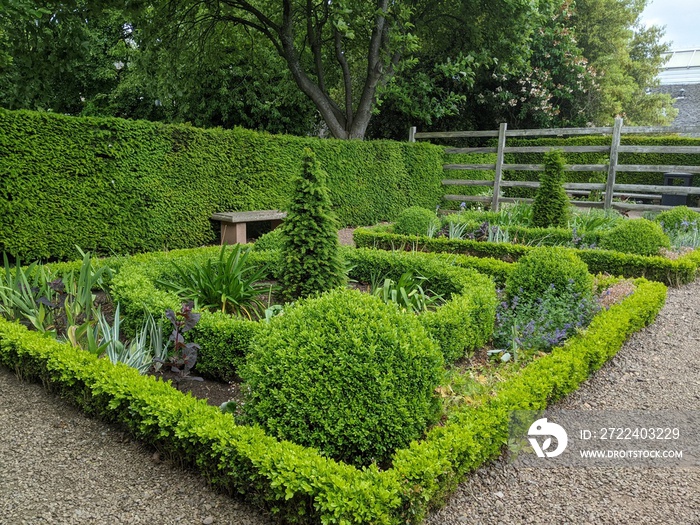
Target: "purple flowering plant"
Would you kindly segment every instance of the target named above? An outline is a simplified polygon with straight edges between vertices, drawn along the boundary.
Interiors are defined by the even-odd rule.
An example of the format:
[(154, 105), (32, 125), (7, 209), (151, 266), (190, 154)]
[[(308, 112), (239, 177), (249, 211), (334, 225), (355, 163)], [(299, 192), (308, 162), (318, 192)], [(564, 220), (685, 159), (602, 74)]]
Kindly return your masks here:
[(562, 343), (566, 339), (575, 333), (577, 329), (585, 328), (600, 308), (595, 300), (584, 297), (573, 289), (573, 280), (570, 280), (565, 289), (559, 290), (553, 284), (538, 298), (525, 302), (517, 295), (508, 301), (503, 292), (499, 292), (502, 300), (497, 307), (494, 335), (494, 345), (498, 348), (516, 348), (522, 351), (548, 351)]

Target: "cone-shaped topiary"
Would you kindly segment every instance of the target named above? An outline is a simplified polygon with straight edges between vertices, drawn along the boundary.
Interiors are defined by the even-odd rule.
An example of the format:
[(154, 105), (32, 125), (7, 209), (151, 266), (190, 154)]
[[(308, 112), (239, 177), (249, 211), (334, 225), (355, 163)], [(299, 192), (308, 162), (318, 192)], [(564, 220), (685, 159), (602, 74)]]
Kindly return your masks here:
[(345, 284), (346, 278), (343, 261), (340, 256), (336, 222), (331, 210), (331, 200), (326, 184), (327, 175), (321, 168), (312, 151), (308, 147), (304, 151), (303, 174), (297, 181), (286, 219), (282, 225), (282, 272), (279, 280), (286, 298), (293, 299), (323, 292)]
[(545, 170), (540, 177), (540, 186), (535, 197), (532, 210), (533, 225), (537, 227), (566, 227), (569, 215), (570, 204), (566, 193), (563, 187), (563, 179), (565, 160), (561, 150), (553, 150), (545, 154), (544, 159)]

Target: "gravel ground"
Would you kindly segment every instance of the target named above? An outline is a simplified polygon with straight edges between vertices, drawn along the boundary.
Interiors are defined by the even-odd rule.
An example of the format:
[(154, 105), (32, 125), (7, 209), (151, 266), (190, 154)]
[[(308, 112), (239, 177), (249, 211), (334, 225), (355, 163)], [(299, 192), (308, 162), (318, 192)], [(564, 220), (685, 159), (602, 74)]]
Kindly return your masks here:
[(0, 525), (38, 524), (211, 524), (261, 525), (270, 523), (259, 510), (210, 489), (202, 478), (159, 459), (152, 451), (134, 442), (116, 428), (87, 417), (73, 407), (44, 391), (40, 385), (19, 382), (6, 368), (0, 369)]
[[(270, 524), (260, 511), (209, 489), (201, 478), (155, 458), (152, 452), (131, 441), (116, 429), (86, 417), (72, 407), (45, 392), (39, 385), (20, 383), (7, 370), (0, 368), (0, 524), (144, 523), (153, 524)], [(639, 524), (700, 524), (700, 469), (527, 469), (498, 461), (483, 467), (462, 484), (444, 508), (430, 516), (428, 524)], [(654, 325), (634, 335), (618, 355), (577, 391), (558, 406), (566, 408), (615, 409), (699, 409), (700, 396), (700, 282), (669, 291), (668, 302)]]

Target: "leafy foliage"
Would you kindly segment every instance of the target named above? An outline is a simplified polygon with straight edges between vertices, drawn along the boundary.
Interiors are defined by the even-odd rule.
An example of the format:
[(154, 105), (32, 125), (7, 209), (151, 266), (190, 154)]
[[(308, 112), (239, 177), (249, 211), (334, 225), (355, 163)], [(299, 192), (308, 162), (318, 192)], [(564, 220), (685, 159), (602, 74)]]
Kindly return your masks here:
[(100, 356), (104, 355), (113, 363), (120, 362), (137, 369), (143, 375), (153, 368), (159, 368), (161, 364), (167, 357), (168, 351), (167, 344), (164, 344), (161, 327), (150, 314), (146, 316), (143, 326), (130, 341), (125, 343), (121, 340), (120, 325), (121, 327), (120, 308), (118, 303), (115, 309), (113, 323), (109, 323), (101, 312), (98, 317), (99, 337), (97, 344), (90, 351), (94, 354)]
[(607, 230), (612, 228), (617, 225), (620, 221), (624, 220), (622, 215), (615, 210), (604, 210), (593, 208), (582, 210), (577, 210), (570, 218), (568, 227), (579, 232), (587, 232)]
[(283, 243), (283, 236), (282, 229), (276, 227), (275, 229), (262, 235), (254, 242), (254, 251), (281, 250)]
[[(178, 0), (167, 2), (157, 2), (147, 9), (138, 4), (135, 13), (143, 28), (143, 33), (149, 46), (165, 41), (175, 42), (179, 48), (191, 47), (195, 41), (209, 43), (237, 30), (240, 37), (253, 33), (248, 39), (257, 56), (260, 47), (281, 57), (289, 73), (287, 80), (293, 80), (297, 87), (314, 105), (332, 136), (342, 139), (363, 138), (374, 107), (378, 88), (391, 80), (403, 55), (417, 47), (417, 41), (412, 33), (411, 6), (382, 1), (369, 3), (344, 0), (309, 3), (293, 0), (285, 0), (281, 3), (214, 2), (203, 4), (190, 0)], [(223, 47), (225, 55), (233, 54), (230, 48)], [(260, 72), (254, 72), (255, 79), (261, 77)]]
[(55, 291), (52, 286), (57, 286), (58, 282), (54, 283), (51, 275), (41, 266), (34, 262), (25, 269), (18, 258), (13, 269), (10, 264), (7, 256), (4, 252), (4, 273), (0, 274), (0, 313), (7, 319), (29, 323), (36, 329), (43, 332), (55, 329), (53, 316)]
[(260, 424), (276, 437), (317, 448), (330, 457), (357, 465), (386, 462), (395, 450), (420, 437), (437, 415), (438, 404), (433, 392), (441, 376), (442, 356), (415, 316), (406, 314), (372, 296), (353, 290), (337, 289), (318, 298), (305, 300), (285, 309), (285, 313), (264, 326), (253, 341), (246, 365), (240, 373), (251, 391), (243, 409), (248, 420)]
[(594, 70), (599, 88), (591, 93), (588, 103), (589, 120), (599, 125), (610, 125), (616, 116), (622, 115), (629, 125), (669, 125), (678, 113), (669, 94), (647, 93), (647, 88), (658, 85), (657, 73), (665, 60), (664, 53), (670, 50), (670, 45), (661, 42), (665, 31), (659, 26), (645, 26), (640, 18), (649, 0), (626, 1), (608, 0), (577, 0), (570, 26), (575, 28), (578, 45)]
[(10, 266), (7, 254), (3, 254), (4, 264), (4, 275), (0, 274), (0, 311), (6, 318), (19, 320), (29, 324), (39, 331), (66, 338), (75, 346), (85, 347), (92, 344), (96, 333), (96, 320), (100, 309), (95, 303), (95, 291), (105, 289), (105, 279), (112, 276), (112, 270), (107, 265), (95, 266), (89, 253), (84, 253), (78, 249), (83, 255), (79, 269), (72, 268), (58, 277), (35, 261), (25, 269), (18, 258), (14, 269)]
[(282, 257), (283, 272), (280, 277), (282, 293), (289, 298), (299, 298), (333, 289), (345, 283), (345, 269), (339, 254), (339, 243), (337, 233), (337, 223), (331, 211), (331, 203), (326, 181), (327, 175), (321, 168), (313, 152), (307, 148), (304, 152), (304, 164), (301, 177), (297, 178), (295, 189), (286, 218), (281, 227), (283, 238)]
[(439, 226), (439, 220), (433, 211), (417, 206), (412, 206), (401, 212), (397, 218), (394, 225), (394, 231), (399, 234), (408, 235), (425, 235), (431, 227)]
[(584, 299), (591, 299), (593, 287), (593, 277), (589, 274), (587, 265), (572, 251), (564, 248), (554, 247), (533, 248), (526, 256), (520, 258), (506, 281), (505, 289), (507, 298), (511, 300), (516, 297), (520, 297), (520, 302), (531, 304), (536, 302), (538, 298), (542, 298), (549, 289), (553, 287), (561, 293), (565, 290)]
[(545, 154), (544, 163), (545, 168), (540, 177), (540, 186), (537, 191), (532, 209), (532, 221), (534, 226), (545, 228), (550, 227), (565, 227), (568, 221), (570, 204), (563, 186), (565, 160), (561, 150), (554, 150)]
[(698, 224), (700, 221), (700, 213), (691, 210), (686, 206), (677, 206), (670, 210), (664, 211), (658, 214), (654, 219), (655, 222), (661, 225), (667, 234), (680, 230), (687, 230), (690, 224), (694, 223)]
[(181, 299), (194, 301), (194, 309), (203, 309), (216, 310), (252, 320), (260, 316), (265, 307), (259, 296), (269, 290), (270, 286), (259, 282), (267, 272), (263, 266), (257, 268), (250, 264), (249, 257), (252, 249), (238, 244), (229, 249), (223, 244), (215, 261), (210, 259), (203, 263), (184, 267), (173, 263), (177, 276), (174, 280), (158, 280), (159, 284), (175, 292)]
[(660, 225), (646, 219), (634, 219), (622, 221), (612, 229), (606, 232), (601, 236), (600, 247), (604, 249), (614, 250), (619, 252), (649, 256), (652, 255), (658, 255), (661, 248), (670, 248), (670, 241)]
[[(13, 112), (0, 109), (0, 220), (0, 251), (28, 260), (41, 259), (76, 259), (76, 244), (98, 255), (120, 255), (165, 249), (169, 250), (213, 244), (217, 239), (216, 224), (209, 219), (213, 213), (228, 210), (284, 209), (289, 203), (295, 178), (302, 169), (304, 147), (311, 147), (329, 174), (328, 189), (341, 226), (367, 224), (393, 219), (411, 203), (433, 209), (443, 194), (442, 148), (428, 144), (346, 141), (273, 136), (241, 129), (227, 130), (202, 130), (182, 125), (171, 125), (116, 119), (79, 118), (25, 111)], [(62, 202), (59, 208), (49, 203)]]
[(574, 284), (570, 281), (562, 291), (551, 285), (537, 299), (524, 302), (517, 296), (501, 302), (496, 313), (496, 327), (494, 333), (494, 344), (499, 348), (514, 348), (518, 351), (547, 351), (560, 344), (579, 329), (586, 327), (597, 310), (595, 301), (590, 297), (585, 297), (579, 292), (574, 290)]
[(530, 46), (531, 52), (527, 64), (519, 70), (508, 71), (496, 66), (491, 78), (485, 78), (476, 97), (480, 113), (480, 124), (493, 126), (504, 120), (514, 128), (577, 127), (589, 123), (588, 100), (598, 91), (597, 73), (591, 66), (577, 42), (577, 32), (571, 22), (576, 8), (573, 2), (566, 0), (562, 2), (542, 2), (539, 7), (540, 27), (532, 33)]
[(440, 304), (443, 300), (441, 296), (432, 294), (430, 290), (425, 291), (420, 283), (427, 280), (421, 276), (416, 276), (411, 272), (404, 272), (396, 282), (388, 277), (383, 280), (383, 283), (372, 283), (370, 293), (375, 296), (380, 298), (386, 304), (392, 303), (398, 305), (401, 310), (414, 313), (421, 313)]
[(202, 381), (202, 377), (192, 376), (188, 375), (197, 362), (198, 352), (200, 345), (192, 342), (186, 343), (183, 335), (195, 327), (199, 321), (201, 314), (192, 311), (192, 304), (183, 304), (179, 313), (169, 309), (165, 311), (165, 316), (172, 324), (173, 330), (169, 337), (169, 342), (173, 344), (173, 350), (168, 352), (169, 356), (167, 360), (160, 358), (156, 358), (155, 362), (170, 369), (170, 371), (176, 374), (175, 381), (180, 381), (184, 379)]
[(106, 96), (117, 86), (119, 79), (115, 63), (125, 59), (126, 19), (120, 10), (101, 6), (97, 7), (84, 0), (40, 2), (36, 0), (11, 1), (4, 2), (0, 15), (0, 33), (5, 35), (5, 49), (11, 58), (10, 63), (0, 69), (0, 106), (9, 109), (30, 109), (77, 115), (89, 104)]

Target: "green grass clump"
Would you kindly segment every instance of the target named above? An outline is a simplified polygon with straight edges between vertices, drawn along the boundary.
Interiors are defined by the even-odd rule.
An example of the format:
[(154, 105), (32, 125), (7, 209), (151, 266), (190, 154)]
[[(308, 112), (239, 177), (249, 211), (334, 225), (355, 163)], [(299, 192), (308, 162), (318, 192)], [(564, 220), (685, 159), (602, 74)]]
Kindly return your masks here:
[(319, 297), (299, 301), (261, 328), (251, 345), (247, 361), (240, 374), (251, 390), (243, 409), (248, 422), (259, 424), (275, 437), (318, 448), (325, 455), (357, 465), (386, 462), (396, 450), (421, 437), (429, 424), (436, 420), (440, 404), (433, 393), (441, 378), (443, 358), (437, 346), (429, 337), (415, 314), (401, 312), (395, 305), (383, 303), (379, 298), (353, 290), (337, 289)]

